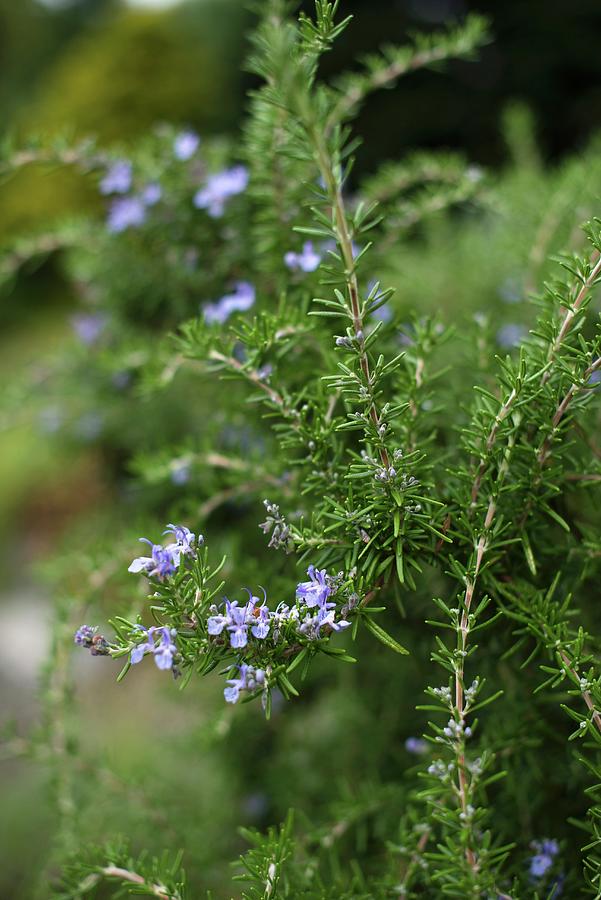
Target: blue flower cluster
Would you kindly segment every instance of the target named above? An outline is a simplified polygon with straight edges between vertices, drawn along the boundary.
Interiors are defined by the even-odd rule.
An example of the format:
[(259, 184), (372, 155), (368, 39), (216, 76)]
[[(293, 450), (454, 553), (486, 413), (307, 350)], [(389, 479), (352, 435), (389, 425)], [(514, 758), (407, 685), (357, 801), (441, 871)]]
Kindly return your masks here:
[[(106, 224), (109, 232), (117, 234), (131, 228), (139, 227), (145, 223), (148, 210), (162, 199), (162, 186), (157, 182), (150, 182), (137, 191), (132, 193), (134, 182), (132, 161), (125, 159), (117, 159), (109, 165), (99, 184), (100, 193), (105, 196), (116, 195), (110, 203)], [(223, 214), (228, 200), (246, 189), (249, 179), (248, 169), (242, 165), (236, 165), (207, 176), (203, 187), (196, 191), (193, 198), (193, 205), (198, 209), (206, 210), (210, 217), (219, 219)], [(173, 144), (173, 155), (181, 162), (187, 162), (194, 157), (200, 145), (200, 137), (194, 131), (183, 131), (176, 135)]]
[(496, 334), (496, 340), (499, 346), (504, 349), (512, 349), (518, 346), (527, 335), (527, 329), (523, 325), (515, 323), (510, 323), (501, 327)]
[(193, 203), (196, 208), (206, 210), (211, 218), (218, 218), (223, 215), (226, 202), (232, 197), (244, 191), (248, 184), (249, 177), (248, 170), (242, 165), (235, 166), (208, 176), (204, 187), (196, 192)]
[[(314, 272), (319, 266), (325, 255), (329, 252), (336, 253), (337, 249), (336, 243), (331, 240), (323, 241), (317, 249), (311, 240), (304, 242), (301, 252), (289, 251), (284, 254), (284, 262), (288, 269), (292, 271), (300, 271), (306, 273)], [(360, 249), (353, 241), (352, 246), (352, 253), (354, 259), (360, 254)]]
[[(140, 624), (135, 627), (147, 638), (144, 642), (139, 644), (131, 650), (130, 660), (133, 665), (140, 662), (146, 653), (151, 653), (154, 657), (156, 666), (161, 670), (173, 669), (173, 662), (177, 649), (173, 639), (177, 633), (175, 629), (170, 629), (165, 626), (145, 628)], [(155, 634), (160, 637), (159, 643), (155, 644)]]
[(133, 174), (132, 165), (129, 160), (119, 159), (110, 165), (100, 183), (100, 191), (103, 195), (120, 194), (111, 202), (107, 218), (107, 229), (112, 233), (120, 233), (131, 227), (138, 227), (145, 222), (148, 208), (154, 205), (161, 199), (162, 193), (161, 187), (156, 181), (145, 185), (139, 193), (127, 196), (133, 185)]
[(71, 324), (75, 333), (81, 342), (87, 346), (90, 346), (96, 343), (102, 334), (107, 324), (107, 316), (102, 313), (80, 313), (71, 317)]
[(125, 194), (130, 190), (132, 182), (132, 165), (130, 161), (125, 159), (120, 159), (115, 161), (110, 165), (100, 183), (99, 187), (100, 191), (103, 195), (118, 194)]
[(536, 852), (530, 859), (529, 868), (529, 873), (533, 879), (539, 879), (545, 876), (548, 870), (553, 866), (554, 860), (559, 851), (559, 846), (557, 841), (553, 839), (544, 839), (541, 841), (534, 841), (531, 845)]
[(223, 324), (229, 317), (233, 313), (237, 311), (246, 311), (252, 307), (255, 301), (255, 288), (250, 282), (241, 281), (236, 283), (234, 292), (221, 297), (218, 301), (205, 304), (203, 307), (205, 321), (209, 324), (216, 323)]
[(239, 698), (241, 691), (252, 691), (266, 687), (266, 674), (264, 670), (246, 664), (242, 664), (238, 667), (238, 678), (232, 678), (227, 680), (227, 686), (224, 690), (224, 695), (226, 702), (232, 703), (236, 703)]
[(285, 264), (290, 270), (295, 271), (299, 270), (307, 273), (315, 271), (319, 266), (322, 259), (322, 255), (316, 251), (312, 241), (308, 241), (303, 244), (302, 251), (299, 253), (292, 251), (287, 252), (284, 257)]
[(136, 574), (143, 572), (149, 576), (153, 576), (161, 580), (175, 573), (185, 557), (194, 558), (196, 555), (196, 548), (204, 542), (202, 534), (197, 537), (187, 527), (169, 524), (163, 534), (173, 534), (176, 542), (165, 546), (156, 544), (145, 538), (138, 539), (151, 547), (151, 556), (143, 556), (134, 559), (128, 568), (129, 572)]
[(92, 655), (108, 655), (109, 651), (109, 646), (103, 635), (97, 633), (99, 628), (87, 625), (82, 625), (76, 632), (74, 636), (74, 643), (80, 646), (90, 650)]
[(200, 144), (200, 138), (194, 131), (186, 130), (178, 134), (175, 138), (173, 146), (174, 156), (180, 161), (187, 161), (193, 157), (197, 150)]
[[(332, 583), (325, 570), (316, 570), (312, 564), (308, 569), (309, 580), (298, 584), (296, 591), (296, 603), (291, 606), (281, 602), (275, 610), (268, 609), (265, 594), (262, 600), (250, 593), (248, 602), (241, 606), (235, 601), (231, 602), (226, 598), (220, 611), (215, 605), (211, 609), (212, 614), (206, 622), (209, 636), (218, 637), (227, 631), (231, 649), (242, 650), (248, 645), (249, 635), (261, 641), (269, 637), (275, 642), (279, 640), (284, 626), (292, 624), (296, 634), (310, 640), (316, 640), (333, 631), (341, 631), (351, 624), (343, 618), (336, 618), (336, 603), (329, 600), (333, 590)], [(261, 669), (248, 673), (252, 667), (240, 666), (240, 678), (227, 682), (234, 685), (225, 692), (227, 702), (237, 702), (240, 690), (253, 689), (264, 684), (265, 676)], [(252, 674), (253, 687), (247, 683)]]

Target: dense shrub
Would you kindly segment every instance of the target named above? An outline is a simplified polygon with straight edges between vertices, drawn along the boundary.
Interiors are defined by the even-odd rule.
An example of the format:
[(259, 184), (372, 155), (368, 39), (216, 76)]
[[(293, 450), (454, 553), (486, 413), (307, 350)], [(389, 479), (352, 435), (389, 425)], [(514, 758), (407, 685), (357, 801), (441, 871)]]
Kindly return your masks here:
[[(125, 158), (91, 146), (31, 148), (6, 161), (7, 170), (42, 152), (84, 169), (106, 200), (106, 220), (72, 219), (56, 232), (67, 274), (82, 298), (73, 340), (35, 395), (43, 425), (67, 445), (95, 447), (104, 477), (104, 498), (65, 542), (65, 553), (48, 566), (58, 594), (54, 646), (46, 671), (45, 720), (30, 749), (51, 762), (56, 810), (52, 850), (39, 892), (52, 880), (58, 896), (74, 897), (121, 886), (159, 897), (232, 896), (223, 860), (242, 849), (232, 835), (242, 821), (245, 847), (237, 873), (243, 897), (542, 897), (600, 895), (598, 778), (601, 690), (598, 672), (599, 490), (599, 285), (601, 224), (594, 216), (601, 173), (596, 150), (550, 173), (541, 170), (522, 111), (512, 112), (506, 128), (516, 164), (495, 180), (457, 156), (419, 153), (354, 183), (352, 120), (369, 94), (420, 67), (471, 55), (487, 36), (481, 20), (382, 54), (333, 86), (317, 79), (319, 60), (350, 22), (336, 20), (332, 3), (317, 1), (315, 19), (293, 20), (272, 0), (254, 36), (249, 67), (262, 83), (252, 95), (241, 147), (161, 127)], [(121, 682), (117, 689), (85, 684), (82, 660), (70, 668), (74, 641), (92, 653), (84, 672), (106, 666)], [(33, 242), (17, 245), (5, 276), (41, 249)], [(128, 710), (119, 725), (102, 705), (105, 690)], [(15, 387), (6, 405), (28, 402), (32, 381)]]

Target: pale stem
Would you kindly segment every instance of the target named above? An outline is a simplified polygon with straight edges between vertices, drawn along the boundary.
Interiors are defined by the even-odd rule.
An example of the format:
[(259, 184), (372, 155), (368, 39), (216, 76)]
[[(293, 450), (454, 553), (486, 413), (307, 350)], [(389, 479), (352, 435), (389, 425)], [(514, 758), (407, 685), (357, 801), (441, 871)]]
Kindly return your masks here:
[[(566, 310), (558, 336), (549, 349), (548, 358), (548, 363), (553, 360), (571, 327), (576, 316), (595, 280), (601, 272), (601, 256), (597, 250), (591, 258), (596, 261), (588, 276), (584, 281), (573, 304)], [(543, 386), (546, 384), (551, 376), (551, 370), (549, 367), (544, 374), (541, 382)]]
[[(354, 331), (359, 344), (359, 362), (367, 385), (371, 389), (372, 381), (368, 357), (363, 345), (363, 323), (360, 305), (358, 283), (355, 268), (351, 235), (348, 224), (342, 191), (334, 176), (332, 162), (323, 141), (323, 136), (314, 129), (313, 134), (320, 171), (332, 201), (338, 238), (345, 268), (346, 283), (349, 297)], [(381, 423), (379, 412), (373, 400), (370, 407), (370, 417), (377, 432)], [(379, 447), (379, 454), (383, 465), (386, 469), (390, 469), (390, 461), (385, 447)]]
[[(472, 573), (466, 577), (466, 587), (459, 628), (459, 652), (455, 672), (455, 706), (459, 723), (463, 725), (466, 712), (464, 698), (464, 663), (470, 627), (469, 617), (476, 584), (485, 554), (488, 548), (488, 535), (493, 523), (497, 508), (496, 500), (491, 495), (484, 522), (483, 531), (477, 542), (475, 560)], [(465, 760), (464, 743), (462, 739), (457, 758), (458, 780), (458, 793), (462, 814), (467, 822), (469, 787), (465, 772)], [(487, 450), (491, 450), (497, 435), (500, 424), (507, 415), (516, 397), (516, 392), (513, 390), (495, 420), (486, 442)], [(511, 436), (502, 462), (499, 468), (497, 485), (502, 483), (508, 471), (510, 454), (515, 442), (515, 437)], [(476, 871), (478, 862), (472, 849), (469, 845), (466, 849), (466, 858), (469, 865)], [(472, 492), (473, 503), (477, 499), (482, 477), (477, 475)]]

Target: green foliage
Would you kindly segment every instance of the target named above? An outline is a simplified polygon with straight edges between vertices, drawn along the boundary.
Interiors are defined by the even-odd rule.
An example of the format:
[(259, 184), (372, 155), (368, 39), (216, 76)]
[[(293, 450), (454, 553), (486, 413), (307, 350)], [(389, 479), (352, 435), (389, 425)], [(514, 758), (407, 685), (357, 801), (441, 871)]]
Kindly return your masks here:
[[(230, 895), (220, 865), (202, 876), (203, 855), (190, 839), (198, 820), (186, 805), (185, 782), (201, 765), (198, 742), (221, 779), (221, 807), (237, 804), (244, 789), (258, 802), (261, 829), (242, 829), (247, 846), (237, 875), (244, 897), (508, 897), (599, 896), (601, 683), (595, 590), (599, 582), (599, 420), (601, 226), (592, 200), (574, 212), (572, 198), (601, 187), (597, 149), (549, 174), (538, 165), (527, 117), (513, 111), (506, 126), (517, 166), (493, 179), (457, 156), (417, 153), (354, 184), (352, 119), (369, 93), (424, 65), (473, 54), (488, 37), (480, 19), (367, 60), (363, 70), (330, 85), (319, 77), (320, 58), (352, 22), (335, 16), (337, 4), (319, 0), (313, 19), (292, 20), (285, 2), (266, 3), (247, 65), (257, 78), (241, 148), (208, 142), (189, 161), (173, 160), (173, 131), (160, 129), (133, 152), (133, 197), (157, 181), (164, 193), (139, 222), (116, 234), (94, 220), (69, 231), (66, 271), (81, 293), (83, 309), (106, 315), (102, 333), (85, 347), (72, 345), (52, 363), (47, 396), (80, 386), (65, 415), (64, 442), (75, 442), (84, 400), (105, 422), (96, 445), (112, 487), (104, 509), (54, 569), (62, 593), (78, 599), (60, 603), (48, 677), (45, 724), (31, 746), (45, 748), (53, 768), (59, 820), (51, 860), (64, 871), (58, 896), (80, 896), (105, 884), (172, 898), (184, 897), (180, 861), (162, 857), (149, 823), (134, 834), (152, 861), (118, 847), (78, 853), (78, 829), (93, 803), (77, 775), (66, 636), (90, 605), (114, 633), (87, 642), (95, 654), (118, 660), (126, 692), (141, 674), (135, 655), (159, 656), (143, 626), (157, 627), (173, 653), (167, 666), (187, 689), (178, 701), (190, 716), (201, 674), (215, 693), (217, 669), (232, 682), (247, 665), (254, 671), (232, 716), (212, 711), (187, 743), (175, 746), (160, 728), (148, 738), (165, 759), (162, 778), (183, 777), (167, 843), (185, 848), (190, 894)], [(169, 570), (151, 572), (141, 593), (126, 572), (139, 533), (157, 534), (164, 520), (184, 522), (205, 534)], [(219, 619), (224, 589), (231, 601), (247, 584), (257, 620), (263, 607), (253, 594), (262, 583), (271, 612), (292, 606), (297, 613), (270, 619), (270, 634), (235, 642)], [(249, 190), (228, 197), (220, 216), (192, 203), (195, 190), (241, 157), (250, 169)], [(331, 616), (318, 627), (294, 592), (308, 564), (322, 570)], [(255, 286), (253, 310), (209, 306), (243, 280)], [(111, 160), (86, 144), (70, 159), (95, 177)], [(216, 811), (201, 824), (220, 851), (229, 825)], [(28, 251), (19, 243), (4, 268), (6, 289)], [(307, 239), (320, 259), (299, 266), (298, 254)], [(5, 401), (7, 417), (27, 391)], [(86, 825), (82, 840), (103, 838)], [(531, 294), (537, 316), (521, 301)], [(228, 833), (231, 856), (241, 850)]]

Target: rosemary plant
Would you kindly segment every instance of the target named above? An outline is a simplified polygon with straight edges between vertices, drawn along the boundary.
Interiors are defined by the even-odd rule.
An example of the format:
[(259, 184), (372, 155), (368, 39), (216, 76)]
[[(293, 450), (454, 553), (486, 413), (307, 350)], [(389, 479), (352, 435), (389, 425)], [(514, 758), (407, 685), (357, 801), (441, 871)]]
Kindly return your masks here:
[[(90, 536), (81, 533), (53, 574), (63, 596), (48, 675), (47, 724), (30, 746), (52, 763), (58, 816), (54, 845), (38, 894), (53, 882), (57, 897), (107, 896), (125, 891), (172, 899), (206, 896), (349, 898), (403, 897), (517, 898), (601, 895), (601, 687), (598, 597), (601, 551), (599, 532), (601, 336), (597, 287), (601, 279), (601, 224), (589, 199), (601, 184), (597, 153), (547, 175), (534, 157), (498, 182), (458, 156), (416, 153), (358, 182), (353, 176), (354, 118), (370, 94), (425, 66), (474, 57), (489, 35), (480, 18), (365, 59), (355, 72), (328, 84), (318, 76), (320, 59), (351, 23), (330, 0), (316, 0), (314, 16), (295, 19), (284, 0), (267, 0), (261, 5), (247, 65), (257, 79), (239, 146), (162, 128), (126, 157), (87, 144), (7, 148), (4, 171), (48, 160), (79, 167), (97, 182), (108, 203), (106, 221), (67, 222), (47, 237), (18, 242), (2, 264), (8, 281), (24, 259), (64, 246), (66, 270), (82, 295), (77, 347), (51, 363), (50, 391), (78, 382), (80, 392), (64, 415), (68, 441), (86, 434), (113, 461), (114, 482), (137, 485), (97, 515)], [(189, 711), (198, 690), (213, 711), (202, 741), (183, 745), (155, 770), (158, 781), (169, 771), (174, 797), (154, 803), (151, 778), (131, 804), (167, 813), (167, 827), (154, 830), (150, 813), (124, 827), (133, 850), (114, 838), (115, 818), (96, 831), (83, 821), (95, 804), (85, 785), (91, 771), (108, 795), (135, 790), (109, 774), (92, 749), (78, 751), (68, 734), (77, 727), (69, 687), (66, 631), (102, 667), (115, 662), (124, 695), (145, 667), (187, 689), (177, 705)], [(234, 844), (231, 821), (198, 819), (182, 798), (192, 789), (199, 754), (214, 749), (224, 807), (247, 785), (269, 804), (241, 834), (246, 843), (232, 888), (217, 862)], [(22, 403), (37, 386), (32, 380), (16, 386), (7, 405)], [(507, 133), (515, 145), (526, 123), (513, 115)], [(503, 302), (519, 304), (520, 323), (506, 321)], [(213, 835), (214, 850), (194, 842), (195, 828)]]

